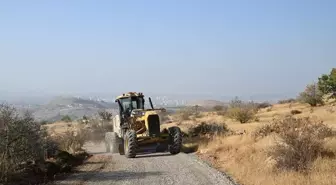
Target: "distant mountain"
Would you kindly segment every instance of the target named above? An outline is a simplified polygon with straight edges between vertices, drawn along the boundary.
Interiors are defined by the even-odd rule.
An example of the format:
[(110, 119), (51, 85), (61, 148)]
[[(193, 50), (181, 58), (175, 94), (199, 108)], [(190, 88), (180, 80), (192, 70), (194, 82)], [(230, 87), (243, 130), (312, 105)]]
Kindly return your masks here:
[(102, 100), (91, 100), (78, 97), (63, 97), (59, 96), (51, 100), (46, 106), (52, 107), (53, 106), (64, 107), (62, 106), (69, 107), (93, 107), (102, 109), (113, 108), (117, 108), (117, 104), (113, 102), (106, 102)]
[(73, 119), (81, 118), (85, 115), (88, 116), (92, 116), (97, 115), (98, 111), (103, 110), (108, 110), (113, 113), (118, 107), (116, 103), (112, 102), (106, 102), (98, 99), (96, 100), (82, 98), (76, 97), (65, 97), (59, 96), (54, 98), (49, 102), (45, 104), (32, 106), (30, 105), (15, 105), (21, 113), (26, 110), (31, 111), (34, 116), (36, 120), (41, 120), (56, 121), (61, 119), (65, 115), (69, 115)]
[(194, 100), (196, 101), (191, 101), (187, 103), (187, 106), (194, 106), (196, 105), (204, 107), (213, 107), (217, 105), (226, 105), (226, 103), (221, 101), (215, 100)]

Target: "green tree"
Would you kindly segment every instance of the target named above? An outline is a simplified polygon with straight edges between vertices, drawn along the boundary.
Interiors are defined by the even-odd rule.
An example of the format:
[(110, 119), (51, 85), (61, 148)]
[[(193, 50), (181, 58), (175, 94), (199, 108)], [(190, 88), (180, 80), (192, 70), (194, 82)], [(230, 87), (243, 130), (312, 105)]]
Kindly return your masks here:
[(314, 107), (315, 106), (317, 106), (319, 104), (323, 105), (324, 104), (323, 99), (323, 94), (319, 89), (317, 84), (316, 83), (312, 83), (312, 84), (307, 85), (305, 91), (300, 93), (298, 99), (298, 100), (302, 102), (307, 103)]
[(326, 74), (320, 75), (322, 76), (318, 78), (318, 85), (319, 89), (323, 94), (328, 95), (329, 95), (328, 98), (336, 98), (336, 68), (333, 68), (328, 76), (328, 74)]
[(72, 120), (70, 116), (68, 115), (66, 115), (62, 117), (61, 121), (67, 122), (71, 122)]

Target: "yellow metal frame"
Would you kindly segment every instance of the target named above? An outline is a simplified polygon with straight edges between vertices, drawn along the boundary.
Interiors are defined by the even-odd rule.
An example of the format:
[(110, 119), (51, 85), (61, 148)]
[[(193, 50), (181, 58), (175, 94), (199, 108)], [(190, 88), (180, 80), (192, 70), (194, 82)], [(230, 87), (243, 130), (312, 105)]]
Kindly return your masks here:
[[(139, 144), (148, 144), (158, 142), (164, 142), (168, 140), (165, 138), (169, 137), (169, 134), (160, 134), (160, 136), (158, 137), (151, 137), (147, 134), (146, 130), (144, 130), (143, 133), (139, 134), (137, 134), (137, 139), (139, 140)], [(149, 127), (148, 119), (147, 118), (151, 115), (158, 115), (158, 112), (155, 110), (145, 110), (144, 112), (145, 114), (141, 116), (137, 117), (135, 117), (133, 121), (136, 122), (145, 122), (145, 129), (146, 129), (150, 128)], [(134, 92), (127, 92), (129, 93), (124, 93), (121, 95), (116, 97), (116, 101), (119, 99), (131, 97), (144, 97), (143, 93), (139, 92), (140, 93)], [(159, 109), (161, 110), (159, 111), (165, 111), (163, 110)]]
[(116, 101), (119, 99), (131, 97), (143, 97), (144, 96), (143, 93), (139, 92), (140, 93), (134, 92), (127, 92), (129, 93), (124, 93), (121, 95), (116, 97)]

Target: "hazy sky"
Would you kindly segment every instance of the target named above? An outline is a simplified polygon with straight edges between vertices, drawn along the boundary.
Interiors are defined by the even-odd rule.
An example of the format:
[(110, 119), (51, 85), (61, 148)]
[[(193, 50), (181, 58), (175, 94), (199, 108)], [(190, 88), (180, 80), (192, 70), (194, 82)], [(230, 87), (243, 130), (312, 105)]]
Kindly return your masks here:
[(298, 92), (322, 73), (328, 73), (332, 67), (336, 67), (336, 1), (316, 0), (286, 0), (244, 1), (178, 0), (163, 1), (156, 0), (90, 1), (82, 0), (32, 1), (1, 0), (0, 8), (0, 91), (19, 92), (41, 91), (50, 93), (138, 91), (164, 93), (187, 93), (191, 92), (206, 93), (218, 93), (224, 95)]

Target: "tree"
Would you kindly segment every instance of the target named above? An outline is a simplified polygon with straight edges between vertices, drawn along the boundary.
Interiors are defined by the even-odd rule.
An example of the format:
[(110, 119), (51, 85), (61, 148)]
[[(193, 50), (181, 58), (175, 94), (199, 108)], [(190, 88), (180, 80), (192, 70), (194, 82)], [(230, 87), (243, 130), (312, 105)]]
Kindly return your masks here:
[(71, 117), (68, 115), (66, 115), (62, 117), (61, 121), (67, 122), (67, 123), (72, 121)]
[(298, 100), (302, 102), (307, 103), (313, 107), (318, 105), (319, 104), (323, 105), (324, 104), (323, 99), (323, 94), (319, 89), (317, 84), (316, 83), (312, 83), (312, 84), (307, 85), (305, 91), (300, 93), (298, 99)]
[(105, 111), (99, 111), (98, 113), (102, 120), (106, 121), (110, 121), (112, 118), (112, 113)]
[(322, 76), (318, 78), (318, 87), (321, 92), (325, 95), (329, 95), (328, 98), (336, 98), (336, 68), (333, 68), (330, 73), (329, 75), (325, 74), (321, 75)]
[(31, 113), (27, 112), (21, 116), (15, 107), (8, 105), (4, 104), (0, 104), (0, 182), (7, 182), (12, 179), (9, 178), (18, 172), (18, 169), (22, 169), (22, 164), (31, 161), (35, 161), (44, 160), (44, 152), (46, 148), (46, 139), (47, 133), (41, 126), (37, 121), (35, 121)]
[(241, 123), (246, 123), (252, 119), (255, 118), (255, 115), (257, 111), (257, 108), (254, 102), (245, 102), (241, 100), (237, 97), (236, 97), (230, 102), (228, 110), (228, 116), (240, 122)]

